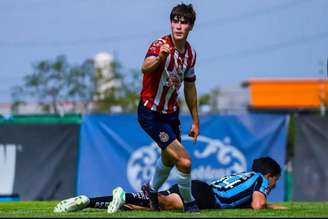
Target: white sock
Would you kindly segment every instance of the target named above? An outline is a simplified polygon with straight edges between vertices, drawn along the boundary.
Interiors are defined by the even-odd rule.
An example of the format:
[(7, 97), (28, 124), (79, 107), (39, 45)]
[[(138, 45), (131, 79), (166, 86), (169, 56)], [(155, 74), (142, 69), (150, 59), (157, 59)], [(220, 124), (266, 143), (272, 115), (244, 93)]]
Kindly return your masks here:
[(191, 189), (191, 176), (189, 172), (189, 174), (183, 173), (178, 170), (177, 169), (178, 181), (178, 186), (180, 193), (184, 200), (184, 203), (188, 203), (193, 201), (195, 200), (192, 194)]
[(163, 184), (168, 177), (172, 168), (164, 165), (161, 158), (159, 158), (156, 164), (155, 171), (155, 172), (150, 181), (150, 189), (154, 191), (158, 191), (158, 190)]

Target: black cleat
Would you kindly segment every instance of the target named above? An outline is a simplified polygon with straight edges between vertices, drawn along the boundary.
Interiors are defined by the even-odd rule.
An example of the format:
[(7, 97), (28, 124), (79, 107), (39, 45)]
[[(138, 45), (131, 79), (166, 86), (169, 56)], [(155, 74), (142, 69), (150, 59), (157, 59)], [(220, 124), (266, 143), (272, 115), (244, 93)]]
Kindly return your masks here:
[(149, 183), (145, 184), (144, 184), (141, 189), (144, 193), (146, 196), (147, 197), (148, 197), (150, 202), (150, 206), (151, 210), (158, 211), (160, 211), (160, 209), (158, 201), (158, 196), (157, 192), (152, 192), (150, 188)]
[(193, 202), (185, 203), (184, 204), (184, 212), (195, 213), (200, 213), (200, 210), (196, 202), (197, 201), (191, 201)]

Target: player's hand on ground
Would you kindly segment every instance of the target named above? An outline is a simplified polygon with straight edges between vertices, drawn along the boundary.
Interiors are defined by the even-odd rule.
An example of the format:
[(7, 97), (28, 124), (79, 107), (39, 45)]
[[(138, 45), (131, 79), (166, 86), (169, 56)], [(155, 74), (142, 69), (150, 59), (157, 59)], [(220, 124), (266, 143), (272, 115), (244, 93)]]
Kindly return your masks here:
[(195, 144), (197, 142), (197, 138), (199, 134), (199, 126), (195, 124), (193, 124), (188, 134), (189, 136), (193, 138), (193, 143)]
[(274, 204), (270, 204), (269, 203), (268, 208), (272, 209), (283, 210), (288, 209), (288, 207), (282, 205)]

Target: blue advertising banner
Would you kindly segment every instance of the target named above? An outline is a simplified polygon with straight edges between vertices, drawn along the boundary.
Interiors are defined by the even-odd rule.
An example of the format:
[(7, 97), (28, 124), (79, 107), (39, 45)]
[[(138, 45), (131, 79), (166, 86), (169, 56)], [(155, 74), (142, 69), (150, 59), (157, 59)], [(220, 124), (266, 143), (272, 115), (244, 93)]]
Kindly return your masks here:
[[(83, 117), (81, 131), (77, 193), (87, 195), (92, 197), (96, 196), (111, 195), (112, 189), (117, 186), (122, 186), (127, 192), (139, 191), (143, 183), (149, 181), (154, 171), (154, 166), (160, 154), (160, 149), (140, 127), (136, 115), (87, 115)], [(263, 156), (269, 156), (275, 159), (283, 169), (285, 161), (285, 152), (288, 124), (288, 115), (258, 114), (244, 114), (242, 115), (206, 115), (200, 116), (200, 135), (196, 144), (193, 144), (192, 139), (186, 135), (191, 126), (191, 117), (187, 115), (181, 115), (182, 142), (192, 158), (192, 178), (208, 182), (229, 174), (250, 170), (253, 159)], [(269, 196), (269, 201), (284, 201), (284, 175), (283, 173), (276, 187)], [(162, 187), (163, 190), (175, 183), (175, 170), (172, 171), (167, 181)]]

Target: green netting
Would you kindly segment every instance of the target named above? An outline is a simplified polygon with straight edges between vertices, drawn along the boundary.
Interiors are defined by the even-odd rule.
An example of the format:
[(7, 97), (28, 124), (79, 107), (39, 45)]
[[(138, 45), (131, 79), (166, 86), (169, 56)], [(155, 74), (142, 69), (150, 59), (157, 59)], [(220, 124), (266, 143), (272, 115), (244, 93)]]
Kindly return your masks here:
[(284, 201), (292, 201), (293, 184), (293, 176), (291, 172), (287, 171), (286, 170), (285, 181), (285, 194)]
[(77, 115), (75, 114), (73, 115), (62, 115), (64, 116), (58, 115), (17, 115), (9, 116), (3, 117), (5, 116), (0, 116), (0, 123), (44, 123), (48, 124), (49, 123), (80, 123), (81, 121), (81, 115)]

